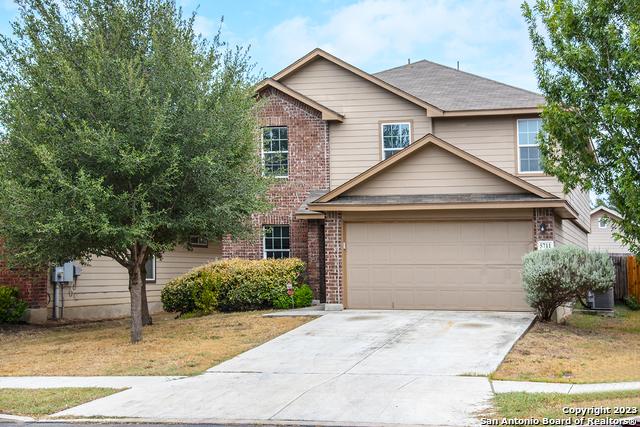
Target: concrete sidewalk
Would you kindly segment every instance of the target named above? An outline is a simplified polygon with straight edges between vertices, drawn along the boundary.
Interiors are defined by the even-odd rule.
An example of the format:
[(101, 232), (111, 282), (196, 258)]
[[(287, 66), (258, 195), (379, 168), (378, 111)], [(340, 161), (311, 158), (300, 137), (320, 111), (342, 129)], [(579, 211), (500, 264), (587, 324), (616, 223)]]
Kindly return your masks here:
[(534, 382), (506, 381), (492, 381), (492, 386), (494, 393), (522, 392), (535, 393), (559, 393), (574, 394), (598, 392), (634, 390), (640, 390), (640, 382), (599, 383), (585, 384), (556, 383)]
[(52, 388), (85, 387), (112, 388), (116, 389), (138, 387), (142, 386), (147, 387), (183, 378), (185, 378), (181, 376), (76, 376), (20, 376), (18, 377), (0, 377), (0, 388), (22, 388), (29, 389)]

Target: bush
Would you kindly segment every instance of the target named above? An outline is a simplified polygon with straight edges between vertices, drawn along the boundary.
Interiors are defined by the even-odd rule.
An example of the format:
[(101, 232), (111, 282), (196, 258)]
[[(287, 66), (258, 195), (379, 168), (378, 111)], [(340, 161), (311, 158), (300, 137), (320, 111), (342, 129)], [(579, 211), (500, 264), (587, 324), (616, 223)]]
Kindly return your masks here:
[(16, 323), (20, 320), (26, 311), (27, 307), (27, 303), (21, 299), (17, 288), (6, 286), (0, 286), (0, 323)]
[(307, 307), (311, 305), (313, 300), (313, 293), (311, 289), (308, 285), (304, 284), (294, 289), (293, 298), (285, 292), (276, 296), (272, 303), (273, 308), (280, 309), (289, 309), (294, 308)]
[(287, 283), (297, 284), (304, 270), (304, 264), (301, 260), (294, 258), (287, 259), (245, 260), (235, 259), (214, 262), (197, 268), (169, 282), (162, 291), (161, 300), (165, 311), (184, 313), (198, 312), (209, 313), (214, 310), (229, 311), (237, 311), (270, 308), (279, 295), (286, 294), (286, 287)]
[(589, 290), (596, 292), (603, 292), (609, 289), (613, 284), (615, 276), (613, 265), (607, 253), (590, 252), (574, 246), (567, 245), (545, 250), (534, 251), (524, 256), (522, 274), (524, 287), (528, 304), (535, 309), (540, 320), (545, 321), (550, 320), (556, 308), (577, 298), (584, 300)]
[(624, 298), (624, 301), (627, 306), (630, 310), (635, 311), (640, 310), (640, 303), (636, 297), (632, 295), (631, 295)]

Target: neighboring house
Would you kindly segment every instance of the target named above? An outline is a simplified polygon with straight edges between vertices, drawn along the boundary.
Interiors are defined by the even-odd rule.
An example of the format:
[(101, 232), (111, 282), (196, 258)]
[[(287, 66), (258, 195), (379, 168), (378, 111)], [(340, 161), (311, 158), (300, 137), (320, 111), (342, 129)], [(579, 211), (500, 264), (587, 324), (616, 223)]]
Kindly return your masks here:
[[(586, 248), (590, 223), (588, 194), (577, 190), (565, 195), (557, 179), (542, 173), (536, 136), (540, 128), (540, 112), (544, 99), (537, 94), (424, 60), (374, 74), (367, 73), (318, 48), (258, 85), (257, 92), (264, 101), (260, 116), (265, 174), (276, 178), (269, 194), (274, 210), (254, 217), (257, 238), (244, 241), (225, 240), (196, 252), (177, 251), (166, 255), (156, 268), (156, 283), (149, 286), (151, 303), (157, 304), (160, 287), (167, 279), (211, 258), (299, 257), (307, 263), (307, 278), (317, 297), (334, 308), (502, 310), (514, 311), (527, 310), (520, 276), (522, 256), (539, 245), (571, 243)], [(79, 278), (73, 297), (65, 299), (65, 314), (74, 306), (79, 317), (128, 313), (128, 295), (125, 271), (111, 260), (96, 260)]]
[(631, 252), (629, 248), (624, 244), (615, 239), (613, 234), (616, 230), (615, 224), (608, 218), (614, 218), (621, 219), (621, 215), (617, 211), (602, 206), (592, 210), (590, 214), (591, 222), (591, 231), (588, 237), (588, 249), (595, 250), (605, 251), (609, 253), (626, 254)]

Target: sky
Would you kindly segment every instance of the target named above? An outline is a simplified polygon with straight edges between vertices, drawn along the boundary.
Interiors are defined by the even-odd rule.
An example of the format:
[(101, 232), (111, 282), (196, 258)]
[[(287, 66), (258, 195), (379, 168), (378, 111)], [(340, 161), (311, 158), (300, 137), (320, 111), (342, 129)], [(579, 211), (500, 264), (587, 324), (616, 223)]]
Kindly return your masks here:
[[(424, 59), (455, 67), (458, 61), (462, 70), (527, 89), (537, 91), (536, 81), (532, 68), (533, 55), (520, 9), (520, 0), (263, 0), (176, 0), (187, 14), (197, 10), (196, 31), (206, 37), (215, 36), (223, 16), (222, 38), (233, 45), (251, 45), (250, 53), (258, 69), (269, 77), (315, 48), (319, 47), (364, 70), (371, 73)], [(10, 21), (16, 18), (17, 8), (13, 0), (0, 0), (0, 32), (7, 35), (10, 31)]]

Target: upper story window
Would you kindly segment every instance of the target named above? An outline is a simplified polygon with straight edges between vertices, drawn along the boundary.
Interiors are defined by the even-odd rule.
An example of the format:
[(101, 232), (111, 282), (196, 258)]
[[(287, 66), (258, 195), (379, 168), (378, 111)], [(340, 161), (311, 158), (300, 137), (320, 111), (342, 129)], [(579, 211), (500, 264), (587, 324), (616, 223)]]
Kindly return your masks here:
[(541, 119), (536, 118), (534, 119), (521, 119), (517, 120), (517, 133), (518, 155), (518, 171), (522, 173), (535, 173), (542, 172), (539, 143), (537, 137), (541, 130)]
[(288, 258), (290, 255), (290, 242), (289, 225), (266, 225), (264, 228), (263, 252), (264, 258)]
[(288, 178), (288, 127), (264, 127), (262, 134), (262, 153), (264, 168), (264, 175), (279, 178)]
[(410, 123), (383, 123), (381, 127), (383, 160), (388, 158), (392, 155), (401, 150), (409, 145), (411, 137), (410, 132)]
[(604, 216), (598, 219), (598, 227), (601, 229), (605, 229), (607, 228), (608, 218)]

